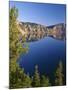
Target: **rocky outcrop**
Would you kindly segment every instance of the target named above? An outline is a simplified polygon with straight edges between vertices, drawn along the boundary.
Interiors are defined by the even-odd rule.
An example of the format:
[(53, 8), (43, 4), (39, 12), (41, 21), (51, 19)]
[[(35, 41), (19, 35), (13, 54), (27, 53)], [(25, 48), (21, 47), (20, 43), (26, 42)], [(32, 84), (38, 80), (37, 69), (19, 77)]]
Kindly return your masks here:
[(50, 26), (47, 26), (47, 27), (39, 24), (27, 22), (19, 22), (18, 24), (21, 32), (23, 36), (25, 36), (27, 41), (34, 41), (38, 40), (47, 36), (52, 37), (56, 39), (59, 39), (64, 40), (66, 35), (66, 25), (63, 23), (58, 24)]
[(60, 39), (62, 40), (66, 38), (66, 24), (62, 23), (58, 24), (47, 27), (48, 29), (48, 36), (52, 36), (53, 38)]
[(27, 33), (23, 36), (25, 36), (27, 41), (35, 41), (45, 37), (47, 34), (47, 28), (45, 26), (38, 24), (32, 23), (28, 23), (20, 22), (19, 24), (21, 28), (24, 32), (25, 32)]

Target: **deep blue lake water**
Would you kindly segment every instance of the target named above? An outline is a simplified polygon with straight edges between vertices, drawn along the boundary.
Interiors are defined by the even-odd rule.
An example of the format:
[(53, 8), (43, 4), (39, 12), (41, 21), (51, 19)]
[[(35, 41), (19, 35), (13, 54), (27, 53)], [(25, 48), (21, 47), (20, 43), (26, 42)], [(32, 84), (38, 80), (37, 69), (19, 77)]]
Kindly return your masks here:
[(66, 59), (66, 44), (64, 40), (60, 40), (54, 39), (50, 37), (46, 37), (43, 39), (41, 39), (38, 41), (28, 43), (29, 45), (29, 49), (28, 53), (20, 56), (20, 62), (19, 62), (21, 67), (24, 67), (25, 72), (28, 73), (28, 71), (31, 76), (34, 72), (34, 69), (35, 65), (38, 65), (40, 74), (45, 74), (50, 76), (50, 75), (54, 74), (55, 71), (57, 67), (57, 64), (58, 66), (60, 59), (63, 63), (64, 69), (65, 71)]

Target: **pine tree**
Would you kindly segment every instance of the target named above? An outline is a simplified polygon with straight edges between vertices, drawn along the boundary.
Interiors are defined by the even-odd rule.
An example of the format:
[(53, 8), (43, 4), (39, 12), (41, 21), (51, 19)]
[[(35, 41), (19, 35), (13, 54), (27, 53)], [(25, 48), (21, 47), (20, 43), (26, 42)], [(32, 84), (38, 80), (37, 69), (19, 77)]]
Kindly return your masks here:
[[(22, 52), (26, 52), (26, 48), (23, 47), (23, 41), (24, 43), (26, 39), (22, 36), (22, 34), (19, 29), (18, 26), (17, 21), (18, 13), (18, 9), (15, 8), (17, 7), (14, 7), (10, 9), (9, 16), (9, 39), (10, 43), (9, 41), (10, 51), (10, 60), (12, 58), (16, 58), (17, 61), (17, 59)], [(21, 36), (21, 40), (20, 42), (20, 38)]]
[(63, 85), (63, 66), (61, 61), (60, 60), (58, 67), (56, 71), (55, 77), (56, 77), (55, 81), (55, 85), (59, 85), (59, 86)]
[(22, 78), (24, 78), (24, 69), (22, 69), (19, 67), (20, 66), (16, 64), (16, 68), (15, 66), (16, 69), (14, 73), (14, 71), (10, 71), (10, 79), (9, 77), (10, 81), (10, 88), (18, 88), (22, 87)]
[(43, 75), (42, 74), (40, 86), (45, 87), (50, 86), (51, 85), (48, 77), (47, 77)]
[(40, 85), (40, 76), (38, 70), (38, 66), (36, 64), (35, 69), (35, 70), (33, 78), (32, 86), (35, 87), (39, 87)]
[(30, 74), (24, 74), (23, 83), (22, 81), (22, 86), (23, 88), (27, 88), (32, 87), (31, 85), (32, 81), (29, 75)]
[[(15, 6), (13, 7), (9, 10), (9, 45), (10, 55), (9, 60), (10, 58), (9, 65), (9, 79), (10, 81), (9, 82), (10, 86), (8, 87), (12, 88), (16, 88), (21, 87), (22, 84), (20, 83), (22, 83), (21, 78), (23, 78), (24, 73), (22, 69), (21, 69), (17, 63), (17, 61), (21, 53), (25, 53), (27, 50), (26, 46), (24, 49), (23, 44), (25, 42), (25, 38), (24, 38), (19, 30), (17, 23), (18, 12), (18, 8), (17, 10)], [(22, 38), (20, 42), (20, 36)]]
[(14, 78), (18, 79), (16, 81), (18, 82), (16, 82), (14, 87), (17, 88), (26, 88), (31, 87), (31, 79), (29, 75), (30, 74), (25, 74), (24, 71), (25, 70), (20, 68), (20, 67), (16, 68), (18, 69), (16, 73), (16, 77)]

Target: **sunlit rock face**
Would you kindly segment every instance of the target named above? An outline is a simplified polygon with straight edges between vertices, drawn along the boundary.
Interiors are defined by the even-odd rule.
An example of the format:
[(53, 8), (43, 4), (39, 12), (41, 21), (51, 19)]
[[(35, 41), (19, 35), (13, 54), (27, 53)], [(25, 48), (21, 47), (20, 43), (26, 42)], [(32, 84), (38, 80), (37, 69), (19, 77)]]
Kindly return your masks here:
[(65, 40), (66, 38), (66, 25), (63, 23), (59, 23), (61, 24), (58, 24), (47, 27), (48, 29), (48, 36), (51, 36), (56, 39)]
[(32, 23), (26, 22), (28, 23), (20, 22), (20, 24), (19, 24), (21, 28), (24, 32), (26, 32), (24, 36), (25, 36), (27, 41), (35, 41), (45, 37), (46, 35), (47, 37), (47, 28), (45, 26), (38, 24)]
[(19, 22), (19, 27), (21, 32), (22, 30), (22, 35), (25, 36), (26, 40), (26, 41), (30, 42), (28, 41), (36, 41), (48, 36), (48, 37), (52, 37), (56, 39), (65, 40), (66, 32), (66, 25), (63, 23), (58, 24), (50, 26), (46, 26), (34, 23), (26, 22)]

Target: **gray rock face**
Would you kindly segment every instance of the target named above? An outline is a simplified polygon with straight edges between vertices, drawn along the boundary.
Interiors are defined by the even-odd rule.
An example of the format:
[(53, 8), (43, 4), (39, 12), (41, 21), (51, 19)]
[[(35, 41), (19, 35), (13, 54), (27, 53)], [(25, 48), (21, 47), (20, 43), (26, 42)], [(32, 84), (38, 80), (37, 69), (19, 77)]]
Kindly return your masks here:
[(50, 26), (47, 26), (47, 27), (39, 24), (27, 22), (20, 22), (19, 25), (22, 31), (25, 32), (24, 36), (25, 36), (27, 41), (34, 41), (39, 40), (43, 38), (48, 36), (51, 37), (55, 38), (56, 39), (64, 40), (66, 35), (66, 25), (63, 23), (58, 24)]
[(59, 24), (58, 24), (47, 27), (48, 29), (48, 36), (52, 36), (54, 38), (62, 40), (66, 39), (66, 24), (62, 23), (61, 23)]

